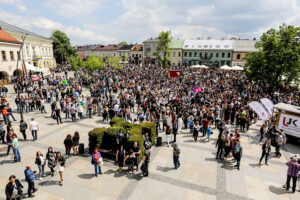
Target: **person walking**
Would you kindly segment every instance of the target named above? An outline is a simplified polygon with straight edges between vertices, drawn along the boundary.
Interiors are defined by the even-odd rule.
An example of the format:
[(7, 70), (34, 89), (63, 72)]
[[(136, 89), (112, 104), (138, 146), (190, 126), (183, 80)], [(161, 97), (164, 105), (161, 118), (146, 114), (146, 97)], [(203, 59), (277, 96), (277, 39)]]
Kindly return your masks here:
[(3, 144), (5, 144), (5, 130), (3, 126), (5, 126), (3, 124), (3, 120), (0, 120), (0, 139), (1, 139)]
[(194, 139), (196, 142), (199, 134), (200, 127), (198, 121), (195, 122), (193, 133)]
[(237, 141), (237, 143), (234, 149), (234, 155), (237, 162), (238, 163), (234, 166), (237, 167), (238, 170), (240, 170), (240, 162), (242, 157), (243, 149), (241, 145), (241, 142), (239, 141)]
[(17, 121), (14, 116), (12, 110), (12, 109), (9, 104), (8, 102), (6, 108), (8, 113), (7, 117), (8, 121), (10, 121), (9, 116), (11, 116), (14, 121)]
[(37, 131), (39, 131), (39, 126), (37, 122), (33, 120), (35, 119), (33, 118), (32, 117), (30, 125), (30, 129), (32, 133), (33, 141), (37, 140)]
[(57, 152), (56, 155), (56, 163), (59, 167), (58, 172), (59, 170), (60, 180), (59, 185), (62, 186), (63, 186), (63, 174), (65, 167), (66, 158), (60, 153), (62, 152)]
[(149, 152), (150, 146), (146, 145), (145, 148), (145, 150), (143, 158), (141, 162), (141, 169), (144, 177), (147, 177), (149, 174), (148, 167), (150, 160), (150, 150)]
[(166, 135), (167, 145), (169, 148), (169, 144), (171, 139), (171, 129), (169, 125), (167, 125), (166, 128)]
[(205, 117), (202, 121), (203, 129), (203, 133), (202, 137), (204, 137), (206, 135), (208, 127), (210, 123), (210, 121)]
[(59, 123), (63, 123), (61, 117), (61, 112), (60, 108), (56, 105), (55, 109), (54, 116), (55, 117), (57, 121), (57, 125), (59, 125)]
[(20, 200), (23, 193), (22, 187), (23, 189), (24, 187), (18, 179), (16, 179), (16, 176), (12, 175), (9, 178), (9, 182), (6, 186), (5, 191), (6, 196), (6, 200)]
[(38, 175), (40, 181), (41, 179), (42, 181), (43, 177), (45, 177), (44, 173), (44, 169), (46, 162), (45, 164), (45, 160), (43, 156), (39, 150), (36, 154), (35, 164), (37, 165), (39, 170), (39, 174)]
[(16, 135), (12, 135), (12, 140), (11, 145), (13, 149), (14, 157), (14, 162), (21, 162), (21, 155), (19, 149), (18, 139)]
[(92, 155), (92, 164), (94, 165), (95, 175), (97, 177), (98, 177), (98, 173), (102, 175), (102, 172), (101, 167), (103, 163), (103, 160), (101, 155), (99, 151), (98, 152), (98, 147), (96, 147), (95, 146), (94, 151)]
[(275, 157), (281, 158), (279, 157), (281, 157), (281, 153), (280, 150), (282, 146), (282, 145), (286, 143), (286, 139), (284, 133), (283, 135), (283, 130), (280, 130), (278, 134), (276, 136), (276, 144), (275, 151), (276, 149)]
[(178, 132), (178, 128), (176, 124), (176, 121), (174, 121), (173, 128), (173, 130), (172, 130), (174, 138), (173, 139), (173, 143), (176, 143), (176, 137)]
[(23, 120), (21, 120), (20, 123), (20, 132), (22, 133), (24, 141), (25, 140), (27, 140), (26, 131), (26, 130), (28, 127), (27, 123)]
[(288, 167), (287, 176), (286, 187), (286, 191), (289, 191), (291, 178), (293, 181), (292, 192), (295, 193), (297, 180), (300, 169), (300, 165), (297, 161), (297, 155), (293, 156), (291, 161), (287, 162), (286, 164)]
[(262, 146), (262, 155), (259, 162), (259, 165), (261, 165), (261, 162), (264, 157), (265, 157), (265, 164), (268, 165), (268, 163), (267, 163), (269, 155), (271, 151), (271, 146), (269, 140), (266, 140), (264, 144)]
[(173, 150), (173, 159), (174, 167), (176, 170), (179, 166), (180, 167), (181, 164), (179, 160), (179, 156), (181, 151), (180, 150), (177, 144), (175, 143), (172, 144)]
[(66, 151), (66, 155), (69, 156), (70, 156), (71, 149), (73, 145), (72, 137), (71, 134), (68, 134), (65, 139), (64, 142), (65, 147)]
[(263, 140), (264, 136), (266, 133), (266, 126), (264, 123), (260, 129), (260, 142)]
[(79, 144), (80, 136), (78, 131), (76, 131), (73, 136), (72, 139), (72, 146), (74, 154), (74, 155), (78, 155), (79, 153), (78, 148), (79, 150)]
[(33, 197), (35, 197), (31, 194), (34, 193), (39, 189), (36, 189), (34, 184), (36, 171), (33, 172), (30, 165), (27, 165), (25, 170), (24, 172), (25, 176), (25, 180), (28, 184), (28, 191), (27, 193), (29, 198)]
[(56, 155), (55, 152), (54, 152), (52, 147), (50, 147), (49, 146), (48, 151), (46, 155), (46, 159), (48, 162), (48, 166), (51, 172), (50, 173), (53, 178), (54, 175), (54, 168), (56, 164), (55, 159), (56, 159)]

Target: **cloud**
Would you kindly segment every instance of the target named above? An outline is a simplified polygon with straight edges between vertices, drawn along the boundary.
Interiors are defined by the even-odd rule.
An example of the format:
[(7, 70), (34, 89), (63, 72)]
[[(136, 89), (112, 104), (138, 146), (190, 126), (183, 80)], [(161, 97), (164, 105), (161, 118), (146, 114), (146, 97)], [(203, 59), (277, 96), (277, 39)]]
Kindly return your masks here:
[(19, 10), (21, 12), (27, 12), (28, 11), (27, 7), (21, 4), (17, 4), (16, 6), (17, 10)]
[(16, 2), (16, 0), (0, 0), (0, 3), (8, 4), (12, 4)]

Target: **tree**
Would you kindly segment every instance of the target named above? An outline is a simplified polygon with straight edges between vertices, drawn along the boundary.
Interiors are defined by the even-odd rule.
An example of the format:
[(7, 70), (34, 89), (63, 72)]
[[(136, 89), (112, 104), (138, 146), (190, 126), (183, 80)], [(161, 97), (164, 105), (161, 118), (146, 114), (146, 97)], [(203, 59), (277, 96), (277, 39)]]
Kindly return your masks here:
[(70, 56), (69, 61), (70, 59), (70, 64), (72, 68), (72, 70), (76, 71), (84, 66), (84, 62), (81, 57), (77, 56), (72, 56), (74, 55)]
[(69, 60), (70, 56), (74, 56), (76, 55), (76, 51), (75, 50), (71, 45), (70, 40), (67, 35), (63, 32), (58, 30), (55, 30), (50, 37), (51, 41), (52, 39), (53, 47), (53, 51), (56, 62), (61, 64), (66, 61)]
[(123, 59), (124, 61), (128, 61), (128, 56), (126, 52)]
[(87, 60), (85, 63), (85, 65), (90, 72), (98, 71), (104, 69), (106, 64), (105, 63), (102, 58), (101, 56), (97, 57), (96, 57), (93, 55), (91, 55)]
[(258, 50), (257, 52), (249, 52), (247, 56), (245, 57), (247, 61), (245, 68), (246, 74), (249, 79), (259, 83), (270, 85), (270, 89), (274, 88), (278, 89), (284, 85), (289, 85), (293, 80), (296, 84), (299, 80), (300, 62), (300, 27), (296, 27), (289, 25), (284, 24), (279, 27), (279, 30), (271, 29), (264, 33), (262, 35), (259, 42), (256, 43), (255, 46)]
[(121, 62), (122, 60), (122, 58), (120, 56), (112, 57), (113, 56), (109, 57), (108, 62), (109, 66), (116, 70), (123, 70), (124, 67)]
[(165, 31), (167, 32), (162, 31), (159, 35), (158, 40), (158, 45), (157, 50), (154, 54), (155, 57), (161, 62), (164, 67), (168, 65), (170, 61), (169, 60), (168, 55), (170, 52), (170, 43), (172, 39), (171, 32), (169, 31)]
[(118, 44), (120, 45), (127, 45), (127, 42), (125, 41), (123, 41)]

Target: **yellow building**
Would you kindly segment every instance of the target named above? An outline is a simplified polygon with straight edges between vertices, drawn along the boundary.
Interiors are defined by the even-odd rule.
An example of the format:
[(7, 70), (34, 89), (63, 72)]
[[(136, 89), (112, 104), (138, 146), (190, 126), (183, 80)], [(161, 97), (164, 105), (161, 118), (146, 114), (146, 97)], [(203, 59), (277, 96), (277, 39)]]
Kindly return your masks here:
[(182, 51), (184, 40), (180, 40), (176, 39), (178, 40), (172, 40), (170, 44), (170, 52), (168, 56), (170, 61), (170, 64), (174, 66), (181, 66), (182, 64)]

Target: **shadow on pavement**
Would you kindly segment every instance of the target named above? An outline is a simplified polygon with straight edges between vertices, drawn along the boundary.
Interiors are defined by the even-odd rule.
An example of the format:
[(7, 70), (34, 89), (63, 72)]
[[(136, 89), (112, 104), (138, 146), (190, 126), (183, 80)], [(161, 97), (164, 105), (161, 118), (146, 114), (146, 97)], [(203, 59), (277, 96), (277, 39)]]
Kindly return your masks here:
[(157, 170), (164, 172), (169, 172), (167, 171), (176, 170), (172, 167), (167, 167), (157, 166)]
[(49, 180), (51, 181), (46, 180), (48, 181), (45, 181), (38, 183), (38, 185), (43, 186), (48, 186), (59, 185), (59, 181)]
[(94, 173), (90, 174), (92, 173), (88, 174), (82, 174), (78, 175), (79, 178), (86, 179), (91, 179), (96, 176), (95, 175)]
[(269, 186), (269, 190), (273, 193), (278, 195), (282, 194), (286, 194), (286, 191), (282, 188), (275, 187), (273, 186)]

